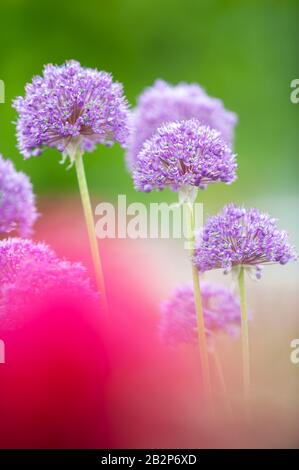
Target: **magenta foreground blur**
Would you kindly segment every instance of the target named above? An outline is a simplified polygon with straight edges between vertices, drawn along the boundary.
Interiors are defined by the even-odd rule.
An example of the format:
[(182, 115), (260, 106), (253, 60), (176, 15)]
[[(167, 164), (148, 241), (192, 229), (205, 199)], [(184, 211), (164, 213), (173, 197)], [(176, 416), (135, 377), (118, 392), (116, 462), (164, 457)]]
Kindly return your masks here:
[(64, 298), (70, 296), (78, 298), (81, 302), (95, 300), (96, 296), (91, 287), (85, 268), (79, 263), (73, 263), (61, 259), (44, 243), (35, 243), (27, 239), (11, 238), (0, 241), (0, 300), (1, 326), (13, 323), (15, 327), (22, 312), (39, 302), (43, 302), (45, 298), (61, 296)]

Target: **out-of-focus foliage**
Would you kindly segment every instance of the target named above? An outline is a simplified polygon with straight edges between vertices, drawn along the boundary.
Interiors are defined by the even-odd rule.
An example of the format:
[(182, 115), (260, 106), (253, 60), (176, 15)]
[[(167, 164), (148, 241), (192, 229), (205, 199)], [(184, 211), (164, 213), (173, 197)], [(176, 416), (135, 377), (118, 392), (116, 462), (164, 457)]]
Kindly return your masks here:
[[(277, 1), (265, 0), (200, 0), (88, 0), (81, 2), (55, 0), (43, 2), (36, 0), (2, 0), (0, 38), (2, 49), (0, 60), (0, 79), (4, 80), (6, 88), (6, 104), (0, 104), (0, 151), (13, 159), (18, 169), (28, 172), (38, 193), (71, 192), (76, 190), (74, 170), (67, 171), (58, 164), (59, 156), (55, 150), (49, 150), (41, 157), (24, 162), (16, 149), (15, 129), (12, 123), (16, 115), (10, 103), (16, 95), (23, 94), (25, 83), (31, 80), (32, 75), (41, 73), (43, 64), (51, 62), (60, 64), (66, 59), (73, 58), (88, 66), (111, 71), (116, 79), (123, 82), (128, 99), (134, 105), (137, 94), (159, 77), (174, 83), (180, 81), (199, 82), (209, 94), (222, 98), (226, 107), (239, 115), (236, 142), (239, 166), (239, 180), (229, 188), (220, 185), (209, 190), (209, 197), (221, 204), (229, 200), (274, 193), (295, 193), (298, 179), (298, 156), (299, 146), (297, 134), (299, 104), (292, 104), (290, 100), (290, 82), (299, 75), (297, 46), (298, 8), (296, 0)], [(125, 168), (122, 150), (116, 146), (111, 149), (99, 148), (91, 155), (85, 156), (89, 183), (92, 191), (114, 199), (118, 193), (126, 193), (130, 199), (136, 197), (130, 177)], [(161, 195), (138, 195), (139, 200), (161, 200)], [(168, 193), (166, 197), (170, 200), (174, 197)]]

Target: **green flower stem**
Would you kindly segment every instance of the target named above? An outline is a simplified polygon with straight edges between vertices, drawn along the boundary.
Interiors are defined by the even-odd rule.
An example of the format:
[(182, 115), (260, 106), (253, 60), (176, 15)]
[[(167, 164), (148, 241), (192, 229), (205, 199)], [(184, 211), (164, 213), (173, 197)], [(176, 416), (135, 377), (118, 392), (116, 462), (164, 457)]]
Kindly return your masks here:
[(102, 265), (99, 250), (97, 239), (96, 237), (94, 220), (85, 173), (83, 160), (81, 151), (77, 150), (75, 157), (75, 164), (79, 187), (88, 235), (91, 253), (95, 272), (97, 287), (99, 291), (100, 295), (101, 306), (104, 314), (108, 313), (107, 299), (104, 279)]
[(232, 408), (227, 388), (222, 364), (218, 353), (214, 345), (211, 355), (212, 354), (214, 361), (215, 366), (219, 381), (221, 388), (221, 390), (223, 397), (228, 418), (231, 420), (233, 419), (233, 415)]
[(245, 271), (243, 267), (241, 267), (240, 273), (238, 278), (240, 299), (241, 319), (242, 345), (242, 352), (243, 374), (244, 398), (248, 405), (250, 395), (250, 369), (249, 346), (248, 319), (247, 310), (246, 292), (245, 283)]
[[(198, 331), (199, 347), (201, 366), (204, 391), (207, 401), (210, 401), (212, 397), (211, 383), (209, 363), (204, 319), (201, 295), (199, 274), (197, 269), (192, 262), (192, 273), (194, 296), (197, 319)], [(191, 243), (190, 253), (192, 257), (194, 253), (195, 220), (194, 215), (194, 205), (187, 202), (186, 206), (188, 210), (188, 217), (189, 239)]]

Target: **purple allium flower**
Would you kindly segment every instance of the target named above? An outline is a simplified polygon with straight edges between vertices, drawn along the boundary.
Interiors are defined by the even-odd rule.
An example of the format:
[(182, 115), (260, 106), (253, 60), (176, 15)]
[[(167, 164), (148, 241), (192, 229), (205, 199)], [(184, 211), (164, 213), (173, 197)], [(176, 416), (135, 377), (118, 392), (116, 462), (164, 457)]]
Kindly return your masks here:
[(278, 230), (277, 225), (277, 220), (272, 218), (267, 214), (259, 212), (256, 208), (247, 209), (238, 207), (233, 204), (229, 204), (217, 215), (209, 218), (202, 230), (197, 236), (194, 259), (194, 263), (201, 272), (213, 269), (222, 268), (227, 272), (234, 266), (254, 267), (257, 279), (261, 277), (261, 270), (260, 265), (270, 263), (276, 263), (285, 264), (290, 261), (296, 259), (295, 249), (288, 243), (288, 234), (284, 231)]
[(188, 121), (172, 122), (163, 125), (152, 138), (145, 142), (143, 148), (139, 154), (133, 175), (136, 190), (147, 192), (155, 189), (161, 190), (169, 186), (172, 190), (177, 191), (185, 187), (192, 186), (204, 188), (209, 184), (217, 182), (232, 183), (236, 178), (236, 164), (235, 156), (222, 139), (219, 132), (206, 126), (202, 126), (198, 120), (193, 119)]
[(96, 298), (92, 290), (84, 267), (79, 263), (73, 263), (60, 259), (45, 243), (35, 243), (31, 240), (18, 238), (10, 238), (0, 241), (0, 322), (3, 319), (9, 322), (9, 314), (12, 313), (14, 320), (17, 313), (22, 312), (28, 308), (45, 299), (54, 299), (60, 296), (64, 298), (69, 297), (76, 298), (81, 301)]
[(46, 65), (42, 77), (38, 76), (33, 78), (32, 83), (27, 84), (25, 97), (18, 97), (14, 102), (14, 106), (19, 114), (17, 126), (18, 147), (25, 158), (41, 154), (44, 147), (55, 147), (65, 155), (73, 159), (75, 149), (79, 147), (83, 151), (92, 151), (97, 143), (110, 144), (116, 141), (124, 146), (129, 131), (128, 124), (129, 115), (127, 102), (123, 95), (122, 85), (113, 81), (111, 74), (83, 67), (77, 61), (68, 61), (61, 66)]
[[(196, 313), (194, 301), (193, 287), (188, 284), (180, 287), (175, 290), (169, 299), (162, 304), (162, 316), (160, 324), (160, 329), (161, 335), (169, 344), (184, 343), (196, 343), (198, 339)], [(203, 281), (201, 283), (201, 291), (206, 332), (209, 338), (213, 332), (223, 332), (234, 335), (238, 331), (240, 322), (240, 307), (239, 302), (233, 291), (220, 284)]]
[(27, 236), (31, 234), (32, 227), (38, 216), (36, 211), (35, 202), (35, 198), (30, 181), (27, 175), (21, 172), (17, 172), (10, 160), (5, 160), (0, 153), (0, 232), (8, 233), (14, 230), (17, 230), (20, 236)]
[(173, 86), (162, 80), (157, 80), (152, 87), (147, 88), (139, 97), (137, 106), (132, 113), (132, 132), (129, 141), (127, 160), (128, 167), (132, 169), (136, 162), (139, 153), (145, 141), (150, 138), (163, 123), (173, 121), (188, 120), (194, 118), (199, 120), (202, 124), (207, 125), (218, 130), (226, 142), (232, 144), (234, 130), (237, 120), (236, 114), (225, 109), (221, 100), (215, 98), (209, 97), (199, 85), (182, 83)]

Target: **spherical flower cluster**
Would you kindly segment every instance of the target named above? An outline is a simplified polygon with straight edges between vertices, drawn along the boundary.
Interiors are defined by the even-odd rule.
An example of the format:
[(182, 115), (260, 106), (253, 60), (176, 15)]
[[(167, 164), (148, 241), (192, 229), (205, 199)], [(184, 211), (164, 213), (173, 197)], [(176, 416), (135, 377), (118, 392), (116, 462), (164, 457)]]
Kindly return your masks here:
[[(162, 338), (169, 344), (186, 343), (194, 343), (198, 342), (197, 322), (193, 290), (192, 285), (183, 285), (175, 290), (170, 298), (162, 304), (162, 316), (160, 324), (160, 330)], [(230, 334), (234, 334), (238, 331), (240, 322), (240, 308), (238, 300), (232, 291), (221, 284), (202, 281), (201, 286), (201, 291), (205, 324), (207, 337), (211, 338), (212, 333), (223, 332)]]
[(232, 143), (234, 130), (237, 120), (235, 113), (226, 110), (221, 100), (215, 98), (209, 97), (199, 85), (182, 83), (173, 86), (162, 80), (157, 80), (152, 87), (147, 88), (139, 97), (137, 106), (132, 113), (132, 132), (129, 141), (127, 156), (127, 163), (129, 168), (133, 168), (144, 142), (151, 137), (162, 124), (171, 121), (188, 120), (194, 118), (198, 119), (202, 124), (207, 125), (218, 130), (227, 143)]
[(235, 156), (222, 139), (219, 132), (206, 126), (202, 126), (198, 120), (193, 120), (168, 123), (159, 128), (154, 136), (145, 143), (138, 157), (133, 176), (136, 190), (148, 192), (154, 189), (160, 190), (169, 187), (176, 192), (185, 187), (192, 186), (199, 187), (203, 189), (209, 184), (217, 182), (232, 183), (236, 178), (236, 164)]
[(11, 161), (4, 159), (0, 154), (0, 233), (7, 233), (16, 230), (20, 236), (27, 236), (31, 234), (33, 224), (34, 224), (38, 216), (36, 211), (35, 198), (30, 180), (24, 173), (16, 171)]
[(226, 272), (235, 266), (254, 267), (256, 270), (256, 277), (260, 279), (261, 273), (260, 265), (270, 263), (276, 263), (285, 264), (290, 261), (296, 259), (296, 254), (294, 248), (288, 243), (288, 236), (286, 232), (278, 230), (276, 219), (271, 218), (268, 214), (262, 213), (255, 208), (247, 209), (238, 207), (233, 204), (229, 204), (217, 215), (209, 218), (204, 227), (197, 237), (194, 262), (200, 272), (202, 272), (213, 269), (222, 268)]
[(34, 77), (31, 84), (27, 84), (25, 97), (18, 97), (14, 102), (14, 106), (19, 114), (17, 125), (17, 133), (19, 149), (25, 158), (38, 155), (42, 152), (44, 147), (55, 147), (61, 152), (73, 158), (75, 149), (79, 148), (83, 151), (92, 151), (96, 143), (110, 144), (116, 141), (123, 145), (125, 144), (129, 130), (128, 125), (129, 116), (127, 103), (123, 95), (122, 85), (113, 81), (111, 74), (83, 67), (76, 61), (67, 61), (63, 66), (45, 65), (43, 76)]
[(72, 263), (68, 261), (60, 259), (48, 246), (43, 243), (35, 243), (28, 239), (10, 238), (0, 241), (0, 319), (4, 321), (10, 321), (10, 313), (13, 320), (14, 318), (27, 308), (46, 298), (54, 299), (61, 295), (64, 299), (68, 296), (76, 297), (82, 301), (95, 298), (95, 295), (91, 288), (85, 269), (80, 263)]

